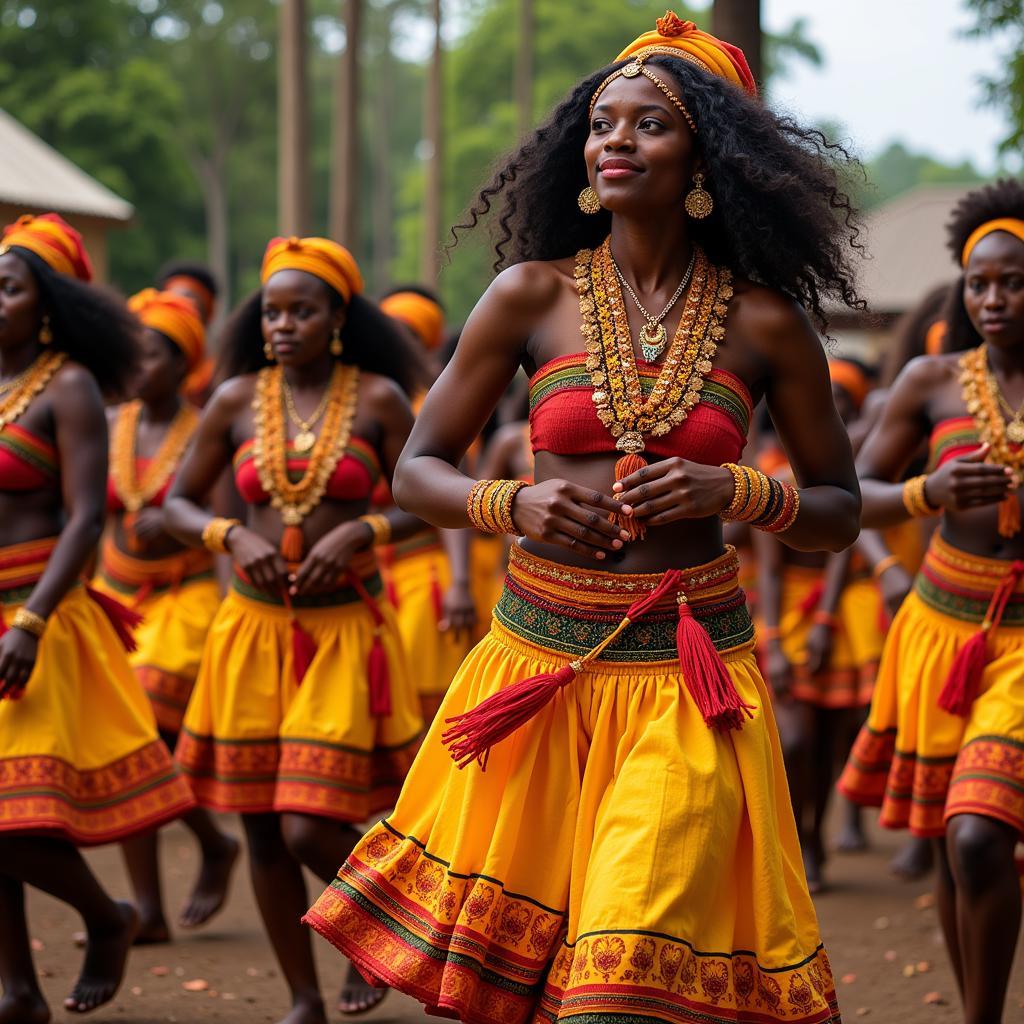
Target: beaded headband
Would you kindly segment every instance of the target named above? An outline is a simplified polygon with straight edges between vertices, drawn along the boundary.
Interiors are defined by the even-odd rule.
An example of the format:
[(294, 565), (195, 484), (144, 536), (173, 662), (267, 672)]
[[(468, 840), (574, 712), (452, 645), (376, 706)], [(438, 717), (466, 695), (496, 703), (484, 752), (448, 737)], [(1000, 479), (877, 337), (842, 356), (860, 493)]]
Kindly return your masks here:
[(614, 71), (598, 86), (591, 99), (588, 116), (591, 120), (597, 101), (609, 84), (620, 77), (634, 78), (642, 74), (658, 88), (681, 113), (693, 132), (697, 132), (696, 122), (682, 101), (663, 80), (646, 67), (643, 62), (650, 56), (662, 54), (688, 61), (708, 73), (713, 73), (710, 67), (693, 55), (674, 47), (651, 46), (637, 52), (629, 63)]

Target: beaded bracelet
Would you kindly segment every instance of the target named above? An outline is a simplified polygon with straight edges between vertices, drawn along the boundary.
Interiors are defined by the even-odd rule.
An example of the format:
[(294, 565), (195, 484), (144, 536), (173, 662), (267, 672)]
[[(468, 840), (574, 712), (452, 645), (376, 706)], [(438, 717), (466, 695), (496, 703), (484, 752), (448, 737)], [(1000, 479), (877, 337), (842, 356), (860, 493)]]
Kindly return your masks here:
[(241, 525), (240, 520), (230, 518), (214, 517), (209, 520), (202, 531), (201, 540), (204, 547), (211, 552), (219, 554), (228, 554), (226, 543), (227, 536), (232, 528)]
[(371, 546), (385, 545), (391, 542), (392, 530), (391, 521), (383, 514), (375, 513), (358, 516), (358, 521), (366, 524), (370, 528), (372, 535)]
[(795, 521), (799, 512), (800, 502), (799, 492), (796, 487), (768, 476), (750, 467), (727, 463), (722, 466), (730, 471), (734, 479), (734, 494), (729, 506), (719, 515), (723, 520), (743, 522), (766, 532), (779, 533), (789, 529)]
[(46, 628), (47, 623), (45, 618), (25, 608), (20, 608), (15, 614), (11, 622), (11, 628), (19, 628), (37, 638), (41, 638)]
[(877, 561), (872, 571), (874, 577), (878, 579), (891, 568), (902, 565), (902, 560), (898, 555), (890, 554)]
[(467, 514), (472, 526), (486, 533), (520, 535), (511, 514), (512, 503), (517, 493), (528, 484), (521, 480), (479, 480), (472, 486), (467, 499)]
[(920, 518), (934, 516), (940, 512), (942, 508), (931, 505), (925, 494), (925, 486), (928, 479), (927, 475), (920, 475), (909, 479), (904, 484), (902, 490), (902, 498), (905, 509), (912, 518)]
[(835, 629), (837, 624), (836, 616), (826, 610), (820, 609), (814, 612), (812, 616), (812, 623), (819, 625), (823, 625), (831, 629)]

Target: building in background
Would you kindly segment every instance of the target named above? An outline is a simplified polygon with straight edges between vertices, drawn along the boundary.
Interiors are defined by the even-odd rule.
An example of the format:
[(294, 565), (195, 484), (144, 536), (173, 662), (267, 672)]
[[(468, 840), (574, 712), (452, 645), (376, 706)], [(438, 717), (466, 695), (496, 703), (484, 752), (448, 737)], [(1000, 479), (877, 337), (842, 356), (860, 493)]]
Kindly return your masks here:
[(86, 173), (4, 111), (0, 109), (0, 225), (9, 223), (24, 213), (57, 212), (81, 233), (93, 264), (97, 281), (107, 280), (107, 233), (111, 228), (126, 224), (133, 217), (133, 206)]

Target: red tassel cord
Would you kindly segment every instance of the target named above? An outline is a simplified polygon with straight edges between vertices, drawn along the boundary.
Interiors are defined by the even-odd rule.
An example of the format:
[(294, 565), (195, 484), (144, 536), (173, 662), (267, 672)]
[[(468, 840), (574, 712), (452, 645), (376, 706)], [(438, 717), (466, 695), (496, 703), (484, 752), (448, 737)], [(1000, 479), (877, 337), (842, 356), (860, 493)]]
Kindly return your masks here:
[(798, 606), (801, 620), (805, 618), (817, 609), (824, 593), (825, 584), (823, 579), (819, 579), (813, 585)]
[(534, 718), (564, 686), (571, 682), (614, 641), (627, 626), (642, 616), (668, 595), (678, 589), (681, 575), (677, 570), (668, 570), (656, 588), (628, 608), (623, 618), (604, 640), (583, 657), (551, 673), (543, 673), (509, 685), (493, 694), (471, 710), (446, 720), (447, 729), (442, 733), (442, 741), (460, 769), (476, 760), (485, 771), (491, 748)]
[(998, 504), (998, 531), (1001, 537), (1011, 538), (1021, 531), (1021, 512), (1016, 488), (1012, 488), (1009, 494)]
[(685, 685), (708, 727), (723, 731), (741, 728), (745, 717), (752, 718), (755, 707), (742, 701), (720, 655), (707, 632), (696, 619), (684, 596), (680, 594), (678, 598), (679, 617), (676, 636), (678, 656)]
[(430, 594), (431, 602), (436, 624), (440, 624), (444, 619), (444, 598), (436, 568), (433, 564), (430, 568)]
[(987, 639), (990, 631), (998, 628), (1008, 603), (1024, 573), (1024, 562), (1014, 561), (993, 595), (980, 630), (969, 639), (957, 653), (938, 699), (939, 707), (951, 714), (967, 718), (979, 690), (982, 676), (988, 660)]
[(300, 686), (318, 651), (317, 643), (311, 635), (301, 626), (295, 615), (290, 594), (286, 588), (282, 593), (285, 606), (289, 614), (292, 650), (293, 670), (297, 684)]
[(379, 606), (366, 589), (364, 583), (356, 573), (349, 571), (349, 577), (351, 584), (370, 613), (374, 623), (374, 634), (367, 662), (367, 674), (369, 690), (369, 702), (371, 715), (382, 717), (390, 715), (392, 708), (389, 661), (383, 643), (384, 618)]
[(86, 592), (89, 598), (99, 605), (113, 627), (126, 651), (132, 653), (137, 650), (137, 644), (134, 637), (134, 630), (143, 622), (143, 616), (106, 594), (86, 586)]
[[(628, 532), (630, 540), (644, 539), (646, 533), (646, 524), (632, 515), (624, 515), (620, 513), (611, 513), (608, 519), (620, 528)], [(618, 459), (615, 466), (615, 478), (616, 482), (623, 480), (635, 472), (647, 466), (647, 462), (640, 454), (630, 453)]]

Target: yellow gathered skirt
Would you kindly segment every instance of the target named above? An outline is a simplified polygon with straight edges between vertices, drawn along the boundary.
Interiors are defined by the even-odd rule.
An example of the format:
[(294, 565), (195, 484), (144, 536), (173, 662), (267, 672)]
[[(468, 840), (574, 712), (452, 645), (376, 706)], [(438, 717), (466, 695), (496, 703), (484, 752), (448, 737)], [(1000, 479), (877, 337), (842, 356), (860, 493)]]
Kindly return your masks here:
[[(316, 642), (317, 652), (300, 684), (294, 670), (290, 611), (237, 578), (213, 620), (195, 688), (184, 721), (175, 754), (201, 804), (218, 810), (246, 813), (295, 812), (359, 822), (393, 805), (420, 742), (423, 723), (392, 613), (385, 601), (378, 606), (384, 619), (381, 635), (390, 673), (391, 714), (382, 716), (371, 715), (367, 664), (376, 626), (370, 612), (351, 589), (317, 597), (313, 605), (295, 606), (296, 621)], [(364, 581), (372, 594), (380, 592), (379, 576)]]
[(1024, 834), (1024, 585), (1017, 585), (999, 625), (987, 634), (987, 663), (968, 717), (948, 714), (937, 702), (958, 651), (980, 628), (992, 596), (1012, 564), (959, 551), (936, 533), (911, 593), (895, 617), (886, 642), (869, 717), (857, 739), (839, 783), (840, 790), (857, 803), (881, 807), (880, 823), (889, 828), (908, 828), (921, 837), (941, 836), (950, 817), (969, 812), (1002, 820)]
[(790, 565), (784, 567), (782, 581), (782, 605), (779, 630), (782, 649), (794, 667), (794, 679), (791, 692), (796, 699), (824, 708), (854, 708), (867, 706), (870, 702), (885, 637), (882, 616), (884, 610), (880, 590), (872, 577), (852, 578), (844, 589), (836, 611), (832, 653), (827, 669), (813, 676), (806, 669), (806, 644), (813, 625), (813, 611), (805, 611), (801, 606), (822, 580), (822, 570)]
[[(106, 616), (82, 586), (75, 585), (50, 616), (39, 646), (36, 665), (20, 700), (0, 700), (0, 832), (58, 835), (82, 846), (121, 841), (161, 826), (194, 806), (193, 796), (158, 735), (152, 709), (130, 666), (122, 644)], [(41, 574), (54, 543), (53, 539), (0, 549), (0, 613), (7, 626)]]
[(508, 550), (504, 536), (479, 533), (474, 535), (471, 547), (471, 583), (478, 616), (478, 635), (475, 639), (481, 639), (488, 631), (493, 611), (503, 592)]
[(117, 550), (109, 538), (104, 546), (94, 587), (128, 604), (145, 618), (134, 634), (138, 649), (129, 655), (130, 662), (149, 697), (160, 729), (172, 735), (179, 732), (199, 668), (208, 631), (221, 601), (211, 556), (206, 551), (189, 551), (168, 559), (140, 560)]
[(757, 709), (739, 732), (710, 731), (683, 684), (675, 651), (676, 603), (628, 627), (601, 657), (519, 730), (492, 748), (487, 767), (457, 768), (442, 743), (443, 722), (513, 682), (567, 665), (611, 631), (634, 596), (650, 592), (661, 577), (611, 574), (557, 565), (513, 548), (509, 574), (489, 632), (464, 663), (418, 756), (393, 814), (369, 831), (304, 920), (348, 956), (369, 980), (394, 986), (420, 1000), (428, 1011), (477, 1024), (644, 1018), (689, 1024), (737, 1021), (838, 1022), (832, 976), (808, 895), (770, 699), (753, 657), (752, 627), (736, 579), (735, 553), (686, 573), (685, 593), (720, 654), (741, 698)]
[(395, 546), (388, 567), (388, 592), (395, 606), (397, 626), (412, 671), (423, 720), (430, 723), (436, 713), (451, 681), (471, 647), (471, 639), (456, 639), (453, 632), (439, 630), (439, 604), (451, 583), (451, 574), (447, 556), (433, 530), (425, 537), (419, 536)]

